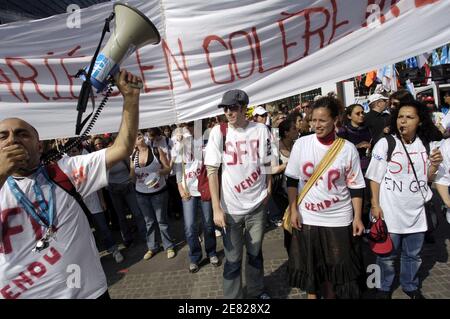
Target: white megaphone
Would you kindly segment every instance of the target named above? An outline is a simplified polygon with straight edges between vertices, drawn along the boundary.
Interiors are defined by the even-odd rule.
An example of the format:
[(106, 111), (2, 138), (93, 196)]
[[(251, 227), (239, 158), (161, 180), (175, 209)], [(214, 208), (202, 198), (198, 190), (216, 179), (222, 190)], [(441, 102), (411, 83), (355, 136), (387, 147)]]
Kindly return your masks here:
[[(114, 77), (119, 71), (120, 64), (128, 57), (138, 49), (148, 44), (158, 44), (160, 41), (160, 34), (154, 25), (145, 15), (135, 8), (125, 4), (120, 3), (116, 3), (113, 8), (115, 16), (115, 28), (107, 43), (96, 59), (90, 79), (92, 86), (96, 88), (98, 93), (103, 91), (108, 83), (109, 77)], [(84, 70), (88, 71), (89, 66)]]

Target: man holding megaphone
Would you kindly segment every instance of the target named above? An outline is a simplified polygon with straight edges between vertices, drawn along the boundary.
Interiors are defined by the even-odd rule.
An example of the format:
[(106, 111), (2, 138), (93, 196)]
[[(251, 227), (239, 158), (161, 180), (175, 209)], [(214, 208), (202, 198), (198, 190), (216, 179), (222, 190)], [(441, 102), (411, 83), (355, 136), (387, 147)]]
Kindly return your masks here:
[(141, 79), (122, 69), (116, 84), (124, 100), (121, 126), (117, 138), (111, 147), (85, 155), (73, 157), (64, 157), (55, 164), (45, 165), (40, 162), (43, 145), (35, 128), (30, 124), (18, 118), (0, 120), (0, 298), (11, 299), (22, 298), (109, 298), (106, 279), (86, 216), (75, 198), (67, 193), (54, 178), (54, 174), (66, 177), (82, 198), (107, 185), (108, 170), (118, 162), (127, 159), (132, 152), (138, 128), (139, 108), (139, 100)]

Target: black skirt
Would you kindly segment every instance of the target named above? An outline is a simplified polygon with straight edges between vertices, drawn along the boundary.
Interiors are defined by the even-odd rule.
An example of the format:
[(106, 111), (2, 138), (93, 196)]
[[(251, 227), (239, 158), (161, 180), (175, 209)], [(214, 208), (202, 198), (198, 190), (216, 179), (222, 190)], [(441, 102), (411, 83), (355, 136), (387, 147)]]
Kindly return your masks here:
[(349, 226), (341, 227), (327, 227), (304, 225), (301, 231), (293, 229), (289, 255), (288, 266), (289, 283), (291, 287), (296, 287), (310, 294), (319, 294), (323, 283), (330, 282), (332, 286), (337, 298), (344, 299), (353, 299), (360, 298), (361, 292), (361, 283), (364, 275), (361, 249), (359, 236), (354, 237), (351, 223)]

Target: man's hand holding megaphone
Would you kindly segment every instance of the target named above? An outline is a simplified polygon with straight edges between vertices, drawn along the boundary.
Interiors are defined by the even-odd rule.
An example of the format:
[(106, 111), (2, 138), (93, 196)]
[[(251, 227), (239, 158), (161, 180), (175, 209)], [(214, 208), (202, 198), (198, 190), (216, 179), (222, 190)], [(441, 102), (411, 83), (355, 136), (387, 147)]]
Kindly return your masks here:
[(116, 84), (120, 92), (123, 96), (126, 101), (129, 98), (133, 98), (138, 100), (140, 92), (140, 88), (142, 88), (142, 81), (140, 77), (136, 76), (129, 72), (125, 70), (121, 70), (119, 74), (116, 78)]

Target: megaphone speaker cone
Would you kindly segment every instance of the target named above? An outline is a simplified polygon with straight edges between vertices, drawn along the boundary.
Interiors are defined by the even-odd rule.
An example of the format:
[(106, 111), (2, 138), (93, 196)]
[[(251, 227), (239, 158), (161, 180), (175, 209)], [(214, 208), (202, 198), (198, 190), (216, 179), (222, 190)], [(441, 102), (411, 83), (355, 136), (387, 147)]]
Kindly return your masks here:
[(158, 44), (161, 40), (159, 32), (152, 22), (141, 12), (137, 9), (128, 5), (120, 3), (114, 4), (115, 22), (115, 27), (113, 32), (107, 43), (98, 56), (95, 63), (91, 78), (92, 85), (96, 88), (98, 93), (106, 87), (108, 76), (114, 76), (119, 70), (120, 64), (137, 49), (149, 44)]

